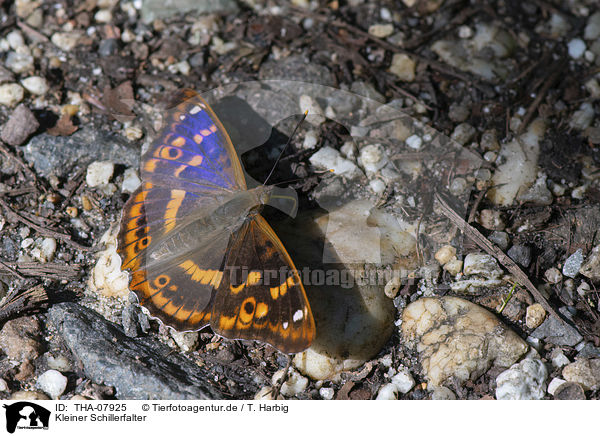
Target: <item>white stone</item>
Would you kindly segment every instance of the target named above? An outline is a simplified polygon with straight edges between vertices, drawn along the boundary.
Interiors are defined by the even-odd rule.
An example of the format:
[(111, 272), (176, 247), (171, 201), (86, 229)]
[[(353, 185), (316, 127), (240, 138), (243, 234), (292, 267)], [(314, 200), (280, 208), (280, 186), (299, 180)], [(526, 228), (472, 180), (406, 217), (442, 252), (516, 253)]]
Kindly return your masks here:
[(25, 46), (25, 42), (21, 32), (20, 32), (16, 30), (9, 32), (6, 36), (7, 41), (12, 50), (16, 50), (21, 47)]
[(124, 173), (123, 180), (121, 186), (121, 191), (124, 193), (132, 193), (140, 186), (141, 182), (137, 172), (134, 168), (127, 168)]
[(417, 350), (425, 378), (434, 386), (440, 386), (451, 377), (464, 381), (468, 379), (475, 379), (480, 376), (493, 365), (508, 367), (528, 351), (528, 346), (519, 336), (500, 322), (493, 314), (477, 305), (457, 297), (442, 297), (438, 298), (422, 298), (408, 305), (402, 315), (402, 335), (407, 344)]
[(560, 348), (556, 348), (551, 354), (551, 359), (552, 363), (555, 368), (561, 368), (571, 363), (570, 361), (564, 354)]
[(545, 384), (548, 372), (543, 362), (539, 359), (526, 358), (521, 362), (513, 365), (507, 370), (498, 375), (496, 379), (496, 398), (499, 400), (538, 400), (543, 398), (545, 393)]
[(334, 174), (343, 176), (349, 178), (353, 178), (362, 175), (360, 169), (351, 161), (342, 157), (337, 150), (329, 146), (323, 147), (309, 158), (310, 163), (316, 167), (329, 170), (333, 170)]
[(360, 149), (360, 154), (358, 160), (367, 173), (374, 173), (384, 167), (388, 162), (388, 160), (383, 147), (381, 144), (370, 144)]
[(579, 59), (584, 53), (586, 49), (586, 46), (584, 41), (578, 38), (575, 38), (568, 42), (567, 46), (568, 48), (568, 54), (574, 59)]
[(376, 399), (377, 400), (396, 400), (397, 398), (398, 389), (396, 385), (392, 383), (390, 383), (383, 385), (379, 390)]
[(128, 296), (129, 292), (129, 277), (127, 273), (121, 270), (121, 258), (116, 250), (117, 246), (117, 242), (116, 238), (118, 231), (118, 226), (112, 225), (100, 239), (100, 244), (104, 244), (105, 249), (98, 253), (98, 259), (90, 275), (88, 285), (91, 291), (96, 292), (107, 297), (124, 298)]
[(6, 84), (0, 85), (0, 105), (3, 105), (11, 107), (14, 106), (21, 101), (24, 97), (24, 91), (23, 87), (18, 84), (14, 83), (10, 83)]
[[(290, 397), (295, 396), (300, 393), (304, 391), (308, 385), (308, 379), (300, 374), (293, 369), (291, 369), (286, 380), (281, 387), (280, 393), (285, 396)], [(282, 369), (275, 372), (272, 378), (273, 385), (277, 384), (281, 379), (284, 375), (285, 370)]]
[(313, 130), (310, 130), (306, 132), (303, 143), (303, 148), (306, 149), (314, 149), (318, 143), (318, 136), (317, 132)]
[(492, 256), (487, 254), (473, 253), (468, 253), (464, 260), (463, 272), (467, 275), (478, 275), (490, 279), (497, 279), (502, 275), (502, 271), (498, 265), (496, 259)]
[(48, 82), (45, 78), (38, 76), (32, 76), (22, 80), (21, 83), (26, 90), (32, 94), (37, 95), (44, 95), (48, 92), (49, 88)]
[(57, 32), (52, 35), (51, 40), (52, 43), (62, 50), (68, 52), (76, 47), (80, 37), (79, 33), (71, 32)]
[(107, 23), (111, 22), (113, 18), (112, 13), (110, 10), (106, 9), (100, 9), (94, 16), (95, 21), (101, 23)]
[(584, 130), (590, 126), (593, 122), (595, 113), (594, 108), (591, 103), (587, 102), (583, 102), (580, 106), (578, 110), (574, 112), (569, 122), (569, 126), (576, 129), (580, 130)]
[(53, 369), (50, 369), (39, 376), (37, 382), (38, 387), (54, 399), (58, 399), (65, 390), (67, 385), (68, 379), (62, 374), (60, 372)]
[(560, 386), (565, 383), (567, 381), (556, 377), (552, 379), (548, 385), (547, 391), (550, 395), (554, 395), (554, 394), (558, 388)]
[(378, 38), (385, 38), (391, 35), (394, 31), (394, 26), (391, 24), (374, 24), (369, 27), (368, 32), (369, 34)]
[(411, 148), (416, 150), (420, 149), (423, 143), (423, 141), (421, 137), (417, 135), (411, 135), (411, 136), (407, 138), (405, 142), (406, 142), (407, 146)]
[(456, 248), (450, 245), (444, 245), (435, 253), (434, 257), (440, 265), (444, 265), (451, 260), (456, 257)]
[(389, 66), (389, 71), (397, 76), (400, 80), (410, 82), (414, 81), (415, 77), (416, 64), (414, 60), (406, 54), (401, 53), (397, 53), (393, 55), (390, 67)]
[(397, 387), (398, 391), (404, 394), (408, 393), (415, 385), (415, 381), (409, 370), (405, 368), (403, 368), (398, 371), (398, 373), (391, 378), (391, 383)]
[(91, 187), (96, 187), (108, 184), (113, 174), (114, 170), (114, 163), (107, 161), (97, 161), (90, 164), (87, 169), (86, 178), (86, 183)]
[(300, 109), (303, 113), (308, 112), (306, 120), (313, 125), (318, 126), (324, 122), (325, 118), (323, 110), (317, 101), (308, 95), (301, 95), (299, 99), (299, 103)]
[(22, 47), (16, 51), (13, 51), (8, 54), (4, 65), (13, 72), (17, 74), (21, 74), (26, 73), (32, 70), (34, 66), (34, 59), (30, 51), (27, 47)]

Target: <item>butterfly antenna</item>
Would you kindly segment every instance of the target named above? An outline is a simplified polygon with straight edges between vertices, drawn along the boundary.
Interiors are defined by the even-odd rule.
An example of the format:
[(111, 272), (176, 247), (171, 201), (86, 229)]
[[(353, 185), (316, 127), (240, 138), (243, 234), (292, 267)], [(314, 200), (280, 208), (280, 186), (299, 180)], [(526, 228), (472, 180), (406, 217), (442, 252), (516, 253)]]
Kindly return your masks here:
[(298, 123), (294, 129), (291, 135), (290, 135), (286, 144), (280, 153), (277, 159), (270, 172), (265, 180), (263, 184), (263, 186), (267, 184), (268, 181), (272, 175), (278, 163), (282, 157), (287, 148), (291, 142), (292, 139), (296, 133), (298, 129), (302, 123), (306, 118), (308, 114), (308, 110), (306, 110), (302, 118)]

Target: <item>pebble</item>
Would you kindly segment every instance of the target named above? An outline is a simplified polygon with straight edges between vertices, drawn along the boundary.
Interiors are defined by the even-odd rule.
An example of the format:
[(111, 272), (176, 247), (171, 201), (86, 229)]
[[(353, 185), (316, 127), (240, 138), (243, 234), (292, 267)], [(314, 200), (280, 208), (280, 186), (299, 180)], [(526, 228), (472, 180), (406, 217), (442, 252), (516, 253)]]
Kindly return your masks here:
[(600, 244), (599, 246), (594, 247), (584, 263), (581, 266), (579, 270), (580, 273), (593, 281), (600, 281)]
[(323, 387), (319, 389), (319, 395), (325, 400), (332, 400), (334, 396), (334, 389), (329, 387)]
[(475, 128), (471, 125), (467, 123), (462, 123), (457, 125), (451, 135), (451, 138), (460, 144), (464, 145), (468, 142), (473, 139), (476, 133)]
[(544, 320), (546, 315), (546, 310), (538, 303), (533, 304), (527, 307), (526, 316), (526, 324), (528, 328), (533, 329), (537, 328), (542, 324)]
[(65, 390), (67, 385), (68, 379), (62, 374), (58, 370), (50, 369), (39, 376), (37, 382), (37, 386), (54, 399), (58, 399), (62, 394)]
[(570, 120), (569, 121), (569, 127), (582, 131), (586, 129), (591, 125), (594, 120), (595, 116), (595, 111), (593, 106), (589, 102), (585, 102), (580, 105), (578, 110), (574, 111)]
[(410, 148), (417, 150), (420, 149), (423, 143), (423, 139), (420, 136), (416, 135), (410, 135), (405, 141), (406, 145)]
[(456, 249), (452, 246), (448, 245), (444, 245), (435, 253), (434, 257), (440, 265), (444, 265), (454, 258), (455, 258), (456, 254)]
[(398, 373), (391, 378), (391, 383), (396, 386), (398, 391), (404, 394), (408, 393), (416, 384), (414, 379), (409, 370), (405, 368), (403, 368), (398, 371)]
[(45, 78), (38, 76), (32, 76), (22, 80), (21, 83), (26, 90), (32, 94), (37, 95), (44, 95), (48, 92), (49, 88), (48, 82)]
[(303, 148), (306, 149), (313, 149), (317, 146), (318, 142), (318, 134), (314, 130), (310, 130), (306, 132), (303, 143)]
[(589, 40), (597, 40), (600, 36), (600, 12), (596, 12), (589, 17), (586, 26), (584, 30), (584, 39)]
[(360, 153), (358, 160), (359, 164), (364, 168), (367, 174), (376, 172), (385, 166), (388, 162), (388, 160), (383, 147), (381, 144), (370, 144), (361, 148)]
[(369, 185), (372, 191), (376, 194), (381, 194), (384, 192), (386, 188), (386, 184), (380, 179), (374, 179), (369, 182)]
[(30, 109), (22, 103), (14, 109), (9, 118), (9, 119), (3, 127), (0, 136), (3, 141), (13, 146), (17, 146), (23, 144), (39, 127), (39, 123)]
[(136, 170), (133, 168), (127, 168), (124, 173), (123, 180), (121, 186), (121, 191), (124, 193), (132, 193), (141, 185), (141, 181)]
[(514, 261), (518, 264), (526, 268), (530, 266), (531, 260), (531, 248), (527, 246), (519, 245), (515, 245), (508, 250), (507, 255)]
[(51, 42), (60, 49), (66, 52), (70, 51), (76, 47), (80, 37), (79, 33), (69, 32), (58, 32), (53, 34), (51, 38)]
[(11, 395), (10, 400), (17, 400), (21, 401), (28, 400), (51, 400), (48, 396), (41, 392), (33, 391), (17, 391)]
[(521, 362), (513, 365), (507, 370), (498, 375), (496, 379), (496, 398), (499, 400), (538, 400), (543, 398), (545, 393), (545, 384), (548, 372), (543, 362), (539, 359), (527, 358)]
[[(281, 387), (280, 391), (284, 396), (291, 397), (295, 396), (300, 393), (305, 391), (305, 390), (308, 385), (308, 379), (293, 369), (290, 369), (288, 376), (286, 380)], [(272, 384), (276, 385), (284, 375), (285, 371), (284, 369), (280, 369), (273, 374), (272, 379)]]
[(381, 386), (375, 399), (378, 400), (396, 400), (397, 398), (398, 390), (397, 386), (391, 383), (389, 383), (382, 386)]
[(555, 348), (551, 353), (550, 357), (553, 365), (556, 368), (561, 368), (571, 363), (569, 359), (564, 355), (563, 351), (559, 348)]
[(114, 163), (107, 161), (97, 161), (90, 164), (87, 169), (86, 178), (86, 182), (89, 187), (96, 187), (108, 184), (113, 174), (114, 170)]
[(553, 284), (557, 284), (561, 282), (563, 277), (562, 273), (556, 268), (552, 268), (548, 269), (544, 274), (544, 276), (549, 283)]
[(0, 332), (0, 348), (7, 357), (12, 360), (21, 362), (26, 361), (32, 361), (38, 357), (42, 350), (40, 331), (41, 329), (39, 321), (33, 317), (22, 317), (16, 319), (7, 321)]
[(14, 83), (10, 83), (6, 84), (0, 85), (0, 105), (3, 105), (11, 107), (14, 106), (21, 101), (24, 97), (24, 90), (22, 86), (18, 84)]
[(15, 51), (11, 51), (7, 56), (4, 65), (13, 72), (17, 74), (21, 74), (29, 72), (34, 69), (34, 59), (32, 55), (28, 48), (23, 47)]
[(600, 358), (589, 359), (581, 358), (570, 364), (565, 366), (562, 371), (562, 376), (566, 381), (575, 382), (581, 385), (584, 390), (595, 390), (600, 388)]
[(436, 386), (433, 390), (431, 397), (432, 400), (441, 401), (456, 400), (457, 398), (455, 393), (447, 387), (445, 386)]
[(563, 267), (562, 272), (563, 275), (568, 277), (575, 278), (579, 271), (583, 262), (583, 253), (582, 249), (578, 249), (577, 251), (567, 258)]
[(439, 386), (453, 376), (462, 381), (478, 378), (493, 365), (508, 367), (514, 363), (527, 352), (528, 346), (518, 335), (504, 325), (490, 312), (475, 304), (457, 297), (442, 297), (438, 298), (422, 298), (408, 305), (402, 315), (402, 332), (404, 340), (410, 345), (415, 347), (419, 353), (419, 360), (426, 379), (433, 385)]
[[(536, 329), (532, 332), (531, 336), (559, 346), (574, 346), (580, 342), (584, 338), (575, 329), (564, 322), (555, 318), (554, 316), (545, 318), (547, 319)], [(559, 312), (568, 312), (563, 308), (559, 308)]]
[(580, 384), (572, 382), (566, 382), (562, 383), (554, 389), (554, 400), (585, 400), (586, 398), (584, 390)]
[(470, 114), (470, 109), (466, 104), (462, 103), (455, 102), (450, 105), (448, 112), (448, 116), (451, 120), (456, 122), (461, 123), (467, 120)]
[(502, 275), (502, 271), (498, 265), (496, 259), (492, 256), (487, 254), (473, 253), (468, 253), (464, 260), (463, 272), (467, 275), (478, 275), (490, 279), (497, 279)]
[(414, 81), (415, 77), (416, 64), (414, 60), (409, 56), (405, 54), (401, 53), (397, 53), (393, 55), (390, 67), (389, 66), (389, 71), (397, 76), (400, 80), (408, 82)]
[(461, 260), (456, 259), (452, 259), (446, 263), (443, 267), (443, 269), (453, 276), (457, 275), (462, 271), (463, 267), (463, 261)]
[(489, 230), (495, 230), (502, 231), (505, 227), (505, 223), (503, 219), (502, 212), (498, 210), (492, 209), (484, 209), (479, 212), (478, 221), (480, 225)]
[(560, 378), (556, 377), (549, 382), (547, 389), (547, 391), (550, 395), (554, 395), (558, 387), (563, 384), (567, 382), (566, 381)]
[(309, 111), (306, 119), (309, 123), (315, 126), (318, 126), (324, 122), (325, 120), (324, 112), (318, 102), (308, 95), (301, 95), (299, 99), (299, 103), (300, 109), (302, 113)]
[(579, 38), (575, 38), (569, 41), (567, 45), (568, 51), (569, 56), (574, 59), (579, 59), (584, 53), (586, 49), (585, 42)]
[(343, 176), (349, 178), (359, 177), (362, 173), (358, 167), (351, 161), (342, 157), (339, 151), (329, 146), (325, 146), (315, 153), (309, 158), (310, 163), (315, 167), (329, 170), (333, 170), (334, 174)]
[(374, 24), (369, 27), (368, 32), (369, 34), (378, 38), (385, 38), (389, 36), (394, 32), (394, 28), (392, 24)]

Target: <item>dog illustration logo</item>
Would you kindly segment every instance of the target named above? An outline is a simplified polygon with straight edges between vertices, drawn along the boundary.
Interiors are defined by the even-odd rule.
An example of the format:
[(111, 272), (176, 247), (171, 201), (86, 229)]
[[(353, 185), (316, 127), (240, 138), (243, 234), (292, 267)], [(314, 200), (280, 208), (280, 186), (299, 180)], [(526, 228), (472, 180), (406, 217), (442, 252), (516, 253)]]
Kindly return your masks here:
[(6, 410), (6, 428), (9, 433), (14, 433), (17, 428), (22, 429), (48, 429), (49, 421), (51, 412), (43, 407), (34, 403), (23, 401), (3, 406)]

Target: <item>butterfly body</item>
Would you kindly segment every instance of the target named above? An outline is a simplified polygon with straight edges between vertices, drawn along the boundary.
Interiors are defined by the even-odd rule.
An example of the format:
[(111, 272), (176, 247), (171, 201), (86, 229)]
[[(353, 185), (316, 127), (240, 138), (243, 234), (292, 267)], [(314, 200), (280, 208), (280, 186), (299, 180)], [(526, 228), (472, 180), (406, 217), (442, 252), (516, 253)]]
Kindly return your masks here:
[(142, 159), (142, 184), (125, 205), (119, 236), (119, 252), (123, 260), (122, 268), (131, 271), (130, 287), (137, 295), (141, 304), (148, 308), (152, 315), (178, 330), (197, 330), (208, 325), (218, 334), (230, 338), (254, 339), (269, 343), (285, 353), (298, 352), (308, 347), (315, 336), (314, 320), (298, 272), (278, 237), (259, 213), (271, 196), (272, 186), (261, 186), (248, 190), (238, 157), (225, 130), (214, 113), (200, 97), (188, 93), (188, 100), (175, 108), (169, 123)]

